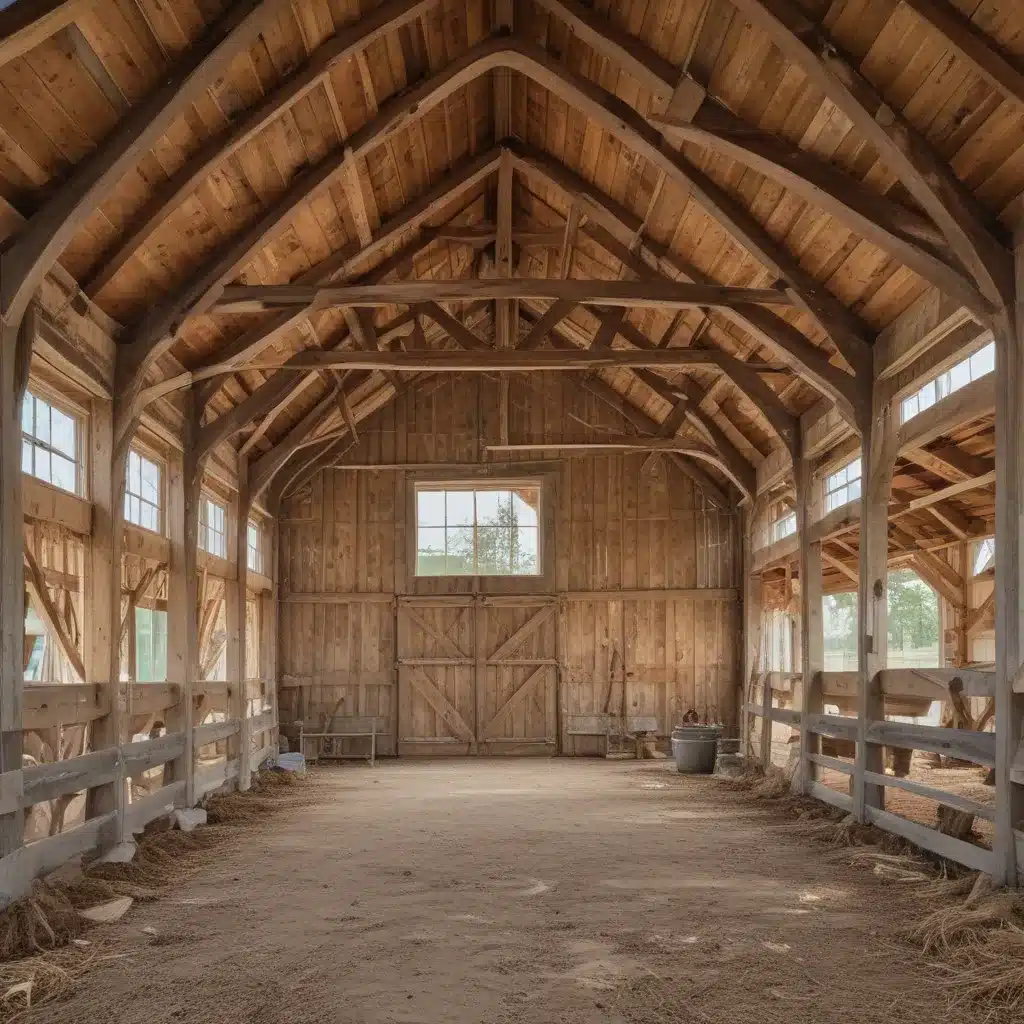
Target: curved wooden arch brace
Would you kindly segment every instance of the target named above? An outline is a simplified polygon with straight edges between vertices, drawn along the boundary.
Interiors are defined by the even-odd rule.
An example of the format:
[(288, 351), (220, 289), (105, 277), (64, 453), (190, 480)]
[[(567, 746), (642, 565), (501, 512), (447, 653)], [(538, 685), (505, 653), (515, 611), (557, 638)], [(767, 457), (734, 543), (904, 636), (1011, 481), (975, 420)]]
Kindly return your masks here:
[(105, 199), (113, 187), (163, 135), (175, 119), (213, 85), (234, 58), (248, 49), (270, 18), (288, 6), (287, 0), (238, 0), (226, 12), (209, 33), (190, 47), (159, 88), (134, 108), (117, 125), (111, 137), (78, 164), (53, 197), (25, 223), (12, 245), (0, 256), (0, 310), (8, 323), (18, 323), (45, 275), (89, 215)]
[[(157, 398), (197, 383), (197, 407), (203, 409), (228, 375), (236, 371), (242, 363), (252, 359), (287, 330), (300, 324), (312, 311), (309, 307), (298, 310), (286, 310), (261, 327), (245, 333), (230, 343), (209, 362), (191, 372), (143, 389), (143, 379), (153, 361), (170, 348), (174, 340), (171, 334), (147, 345), (136, 342), (123, 345), (118, 352), (118, 390), (123, 400), (116, 427), (115, 442), (120, 448), (126, 444), (143, 409)], [(430, 190), (407, 205), (376, 232), (369, 246), (346, 248), (333, 253), (299, 278), (300, 282), (331, 280), (334, 276), (351, 274), (363, 263), (410, 230), (417, 230), (427, 218), (462, 196), (497, 170), (501, 151), (497, 146), (474, 158), (441, 180)], [(385, 272), (391, 261), (390, 257), (367, 275), (368, 279)]]
[(727, 155), (768, 176), (834, 216), (888, 252), (936, 286), (961, 298), (965, 305), (987, 317), (992, 308), (969, 279), (959, 272), (942, 232), (931, 221), (887, 196), (876, 194), (828, 163), (782, 138), (749, 125), (706, 94), (704, 88), (644, 44), (574, 0), (536, 0), (597, 51), (612, 60), (665, 104), (672, 95), (688, 89), (689, 94), (703, 99), (690, 122), (669, 114), (649, 116), (650, 122), (668, 130), (669, 137), (684, 137), (703, 147)]
[[(646, 240), (634, 251), (630, 247), (641, 235), (643, 226), (640, 219), (548, 155), (517, 142), (510, 143), (517, 160), (517, 169), (528, 177), (539, 177), (545, 184), (561, 191), (566, 202), (584, 206), (589, 221), (582, 230), (640, 277), (655, 272), (664, 273), (660, 267), (667, 264), (677, 279), (709, 284), (710, 279), (675, 253), (659, 250)], [(766, 307), (741, 307), (721, 310), (720, 314), (776, 353), (824, 394), (833, 399), (846, 419), (853, 423), (856, 398), (854, 378), (829, 362), (826, 355), (793, 326)], [(641, 255), (650, 249), (652, 268)]]
[(83, 290), (91, 297), (98, 295), (171, 211), (180, 205), (211, 172), (287, 110), (316, 88), (336, 65), (363, 50), (384, 35), (419, 17), (439, 0), (390, 0), (323, 42), (304, 63), (264, 97), (260, 103), (201, 146), (157, 191), (132, 220), (128, 232), (103, 259), (93, 274), (83, 285)]
[[(419, 241), (402, 247), (365, 275), (366, 281), (383, 279), (392, 270), (397, 270), (420, 248), (429, 244), (437, 234), (434, 228), (421, 229), (425, 220), (454, 203), (496, 171), (500, 161), (501, 149), (494, 147), (454, 169), (426, 192), (406, 205), (375, 232), (368, 245), (347, 247), (330, 255), (297, 279), (296, 284), (313, 284), (327, 283), (339, 277), (348, 278), (356, 269), (409, 231), (420, 231)], [(256, 355), (288, 329), (303, 321), (313, 310), (308, 308), (297, 313), (283, 312), (268, 324), (242, 335), (217, 354), (214, 361), (222, 362), (230, 358), (240, 364)], [(219, 385), (211, 384), (200, 389), (199, 395), (200, 407), (204, 408)]]
[(870, 352), (870, 330), (775, 241), (751, 213), (677, 153), (663, 148), (661, 135), (626, 104), (593, 83), (570, 74), (542, 49), (514, 39), (490, 40), (451, 64), (438, 75), (386, 104), (375, 118), (351, 137), (343, 153), (335, 153), (296, 178), (282, 197), (207, 264), (191, 282), (156, 308), (137, 329), (133, 343), (146, 352), (172, 331), (185, 315), (207, 311), (222, 288), (260, 245), (266, 243), (298, 205), (326, 186), (344, 167), (347, 159), (357, 159), (480, 74), (501, 66), (529, 77), (576, 108), (665, 172), (667, 176), (692, 192), (700, 203), (746, 248), (776, 276), (785, 280), (795, 299), (819, 321), (853, 367), (864, 368)]
[(890, 166), (914, 198), (939, 226), (954, 252), (958, 253), (988, 301), (998, 308), (1011, 306), (1014, 295), (1013, 262), (1009, 251), (996, 235), (997, 228), (971, 193), (917, 131), (901, 114), (892, 108), (842, 51), (804, 12), (794, 0), (731, 0), (735, 7), (774, 43), (786, 58), (800, 68), (833, 104), (849, 118), (859, 133), (873, 145), (883, 162)]

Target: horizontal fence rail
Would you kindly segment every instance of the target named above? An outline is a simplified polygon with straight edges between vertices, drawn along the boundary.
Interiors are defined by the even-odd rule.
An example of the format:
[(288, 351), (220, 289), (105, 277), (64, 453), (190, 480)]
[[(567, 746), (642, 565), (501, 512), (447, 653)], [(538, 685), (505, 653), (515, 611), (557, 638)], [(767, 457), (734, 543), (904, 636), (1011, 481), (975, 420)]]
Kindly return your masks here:
[[(171, 731), (158, 736), (127, 740), (120, 744), (55, 761), (31, 764), (0, 774), (0, 814), (30, 811), (36, 805), (86, 795), (102, 786), (121, 790), (115, 809), (96, 814), (53, 835), (28, 841), (0, 861), (0, 895), (15, 899), (33, 879), (49, 874), (76, 856), (92, 856), (130, 839), (154, 820), (186, 806), (191, 783), (193, 804), (224, 786), (239, 784), (277, 752), (277, 718), (275, 685), (261, 680), (239, 682), (209, 681), (193, 684), (193, 698), (200, 698), (198, 715), (223, 717), (232, 705), (244, 708), (245, 718), (232, 717), (191, 725), (192, 763), (184, 764), (189, 746), (185, 732)], [(85, 726), (111, 713), (112, 688), (103, 683), (25, 684), (23, 692), (23, 732), (46, 736), (46, 731)], [(150, 728), (168, 712), (179, 712), (184, 687), (171, 683), (121, 684), (117, 696), (129, 734)], [(146, 772), (165, 767), (164, 784), (150, 793), (134, 794), (127, 781), (140, 781)]]
[[(766, 768), (771, 762), (771, 725), (783, 724), (817, 739), (803, 747), (793, 788), (848, 813), (854, 812), (852, 785), (862, 784), (900, 790), (990, 822), (995, 819), (994, 807), (913, 779), (867, 770), (860, 746), (864, 743), (894, 749), (926, 751), (991, 769), (996, 762), (996, 733), (895, 721), (869, 721), (861, 733), (861, 720), (854, 714), (802, 713), (798, 705), (814, 706), (814, 701), (803, 701), (801, 673), (762, 672), (753, 681), (743, 706), (744, 748), (749, 758), (753, 753), (754, 719), (760, 719), (760, 759)], [(880, 670), (871, 681), (883, 696), (886, 715), (920, 716), (926, 714), (933, 701), (950, 700), (951, 688), (964, 697), (990, 697), (995, 691), (995, 673), (987, 669), (917, 668)], [(991, 872), (995, 864), (993, 851), (879, 807), (866, 807), (866, 820), (931, 852), (975, 870)], [(817, 672), (811, 681), (818, 707), (830, 704), (854, 713), (859, 679), (857, 672)], [(828, 787), (817, 778), (818, 768), (835, 772), (850, 779), (851, 794)], [(848, 745), (849, 758), (832, 756), (816, 750), (819, 738)], [(1018, 851), (1024, 854), (1024, 833), (1017, 833)], [(1017, 768), (1024, 778), (1024, 756)], [(794, 702), (798, 707), (778, 706)]]

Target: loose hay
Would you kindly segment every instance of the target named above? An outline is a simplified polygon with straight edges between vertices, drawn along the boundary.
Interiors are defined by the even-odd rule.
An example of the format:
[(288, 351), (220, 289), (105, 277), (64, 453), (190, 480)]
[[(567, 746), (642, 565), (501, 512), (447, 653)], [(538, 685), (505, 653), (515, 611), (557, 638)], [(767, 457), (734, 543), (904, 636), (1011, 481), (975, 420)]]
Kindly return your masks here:
[(1013, 924), (1016, 913), (1017, 901), (1011, 893), (1001, 893), (984, 899), (973, 905), (969, 901), (963, 904), (938, 908), (912, 927), (908, 934), (915, 941), (920, 943), (925, 953), (933, 952), (950, 953), (960, 945), (981, 943), (992, 929)]
[[(210, 825), (189, 833), (171, 828), (164, 819), (153, 822), (138, 838), (135, 858), (127, 863), (99, 863), (88, 866), (82, 876), (73, 880), (35, 882), (31, 895), (0, 912), (0, 964), (32, 958), (44, 951), (59, 949), (82, 934), (90, 926), (77, 911), (126, 895), (139, 902), (157, 899), (159, 891), (175, 881), (182, 873), (202, 863), (210, 850), (232, 834), (228, 826), (253, 821), (280, 807), (295, 805), (294, 787), (300, 780), (291, 773), (270, 770), (253, 775), (254, 793), (232, 793), (210, 799), (214, 807)], [(55, 972), (46, 984), (52, 986), (60, 971)], [(48, 968), (36, 965), (44, 973)]]
[(16, 958), (29, 956), (65, 945), (84, 931), (86, 925), (66, 895), (41, 883), (35, 883), (29, 897), (6, 908), (0, 916), (0, 961), (6, 962)]
[(943, 984), (953, 1008), (962, 1003), (976, 1003), (1001, 1014), (999, 1019), (1010, 1019), (1024, 1011), (1024, 928), (1011, 924), (988, 935), (984, 941), (961, 950), (955, 962), (939, 965), (944, 975)]
[(88, 972), (105, 963), (120, 959), (119, 955), (70, 948), (25, 958), (9, 963), (0, 964), (0, 1019), (6, 1024), (14, 1024), (25, 1017), (29, 1011), (66, 997), (72, 992), (78, 980)]

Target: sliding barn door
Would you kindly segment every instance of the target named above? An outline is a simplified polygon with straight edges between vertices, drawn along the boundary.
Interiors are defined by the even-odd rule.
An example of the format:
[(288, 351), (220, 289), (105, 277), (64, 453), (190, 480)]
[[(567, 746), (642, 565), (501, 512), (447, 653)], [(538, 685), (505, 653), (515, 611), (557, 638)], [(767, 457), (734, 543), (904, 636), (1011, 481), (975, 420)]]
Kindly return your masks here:
[(542, 754), (555, 752), (557, 731), (555, 633), (557, 617), (554, 601), (531, 598), (408, 598), (398, 600), (399, 748), (400, 755)]
[(399, 745), (399, 755), (463, 755), (476, 751), (475, 715), (476, 699), (475, 676), (475, 642), (476, 620), (474, 598), (402, 598), (398, 603)]
[(552, 754), (556, 752), (557, 734), (556, 688), (557, 684), (556, 636), (557, 606), (554, 600), (496, 597), (484, 599), (477, 608), (479, 654), (477, 688), (480, 752), (499, 754)]

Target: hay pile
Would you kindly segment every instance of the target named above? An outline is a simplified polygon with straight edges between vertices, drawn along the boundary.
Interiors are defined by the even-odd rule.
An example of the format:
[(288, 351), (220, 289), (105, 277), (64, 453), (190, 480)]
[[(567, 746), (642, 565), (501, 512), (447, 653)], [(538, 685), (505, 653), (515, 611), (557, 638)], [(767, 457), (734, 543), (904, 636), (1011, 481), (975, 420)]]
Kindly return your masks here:
[(857, 824), (852, 816), (818, 801), (790, 794), (791, 775), (772, 765), (766, 774), (760, 764), (750, 763), (733, 779), (721, 779), (722, 784), (760, 799), (772, 800), (775, 807), (796, 813), (796, 821), (780, 826), (788, 834), (811, 839), (833, 848), (828, 858), (869, 870), (884, 883), (905, 887), (920, 899), (925, 916), (905, 930), (906, 938), (921, 950), (947, 997), (951, 1011), (970, 1003), (992, 1014), (992, 1020), (1024, 1019), (1024, 895), (1005, 890), (993, 891), (989, 877), (942, 859), (874, 826)]
[(207, 800), (209, 825), (189, 833), (172, 828), (169, 819), (156, 820), (137, 838), (136, 854), (129, 863), (92, 864), (74, 879), (50, 879), (34, 883), (31, 895), (0, 912), (0, 1020), (6, 1023), (18, 1019), (29, 1008), (63, 997), (72, 989), (75, 980), (91, 969), (116, 957), (98, 954), (83, 936), (92, 925), (78, 912), (125, 895), (139, 902), (157, 899), (161, 891), (208, 860), (212, 850), (231, 837), (234, 825), (253, 823), (282, 806), (294, 806), (299, 779), (291, 773), (273, 770), (254, 774), (251, 792), (216, 795)]

